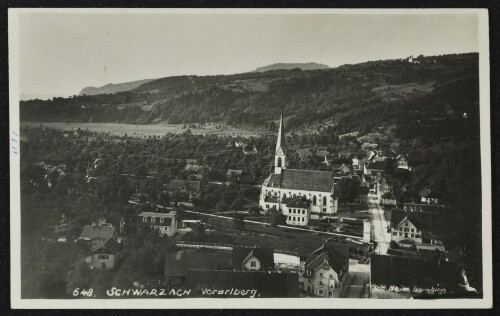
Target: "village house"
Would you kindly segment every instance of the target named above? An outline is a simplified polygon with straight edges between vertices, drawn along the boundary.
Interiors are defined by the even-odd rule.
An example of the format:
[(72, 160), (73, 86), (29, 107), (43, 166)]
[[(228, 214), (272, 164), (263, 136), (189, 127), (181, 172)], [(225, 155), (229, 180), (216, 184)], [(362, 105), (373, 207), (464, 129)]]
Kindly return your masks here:
[(329, 171), (304, 170), (296, 169), (287, 169), (287, 165), (284, 127), (282, 113), (281, 117), (274, 161), (274, 172), (267, 177), (262, 185), (259, 201), (259, 206), (265, 209), (275, 208), (282, 211), (283, 207), (282, 199), (302, 197), (307, 200), (311, 201), (310, 209), (312, 218), (319, 218), (319, 216), (329, 216), (337, 213), (338, 203), (338, 199), (334, 193), (334, 177), (333, 172)]
[(287, 216), (286, 217), (286, 225), (303, 226), (307, 226), (311, 217), (310, 208), (310, 203), (308, 200), (304, 200), (301, 196), (296, 198), (292, 198), (282, 199), (283, 204), (282, 205), (283, 215)]
[(385, 171), (386, 165), (385, 161), (374, 161), (376, 162), (365, 163), (364, 168), (364, 174), (367, 175), (372, 175), (383, 174)]
[(440, 199), (440, 198), (439, 194), (436, 193), (425, 187), (421, 190), (419, 192), (420, 198), (421, 196), (421, 201), (422, 203), (433, 204), (438, 204)]
[(177, 229), (176, 213), (177, 212), (173, 211), (169, 213), (143, 212), (138, 215), (138, 225), (141, 227), (149, 227), (155, 230), (162, 236), (166, 236), (170, 237), (176, 235)]
[(85, 225), (81, 234), (77, 241), (87, 245), (91, 256), (91, 260), (89, 263), (90, 267), (99, 269), (104, 268), (113, 268), (114, 264), (115, 254), (119, 251), (120, 247), (116, 240), (117, 236), (115, 229), (115, 227), (110, 226), (98, 221), (93, 221), (92, 225)]
[(175, 180), (171, 180), (168, 186), (169, 192), (185, 192), (187, 193), (190, 200), (193, 198), (199, 197), (201, 191), (200, 186), (200, 181)]
[(302, 288), (305, 292), (316, 297), (338, 297), (349, 268), (349, 249), (347, 245), (330, 245), (323, 241), (323, 245), (308, 256), (305, 265), (303, 277), (301, 279), (303, 283)]
[(397, 243), (407, 240), (414, 243), (417, 249), (436, 250), (444, 251), (446, 242), (459, 242), (463, 224), (460, 216), (454, 214), (433, 212), (407, 211), (399, 209), (392, 210), (390, 223), (391, 231), (391, 240)]
[(451, 208), (448, 208), (443, 205), (436, 204), (418, 203), (406, 203), (402, 206), (405, 211), (420, 212), (451, 212)]
[(273, 249), (269, 248), (256, 248), (238, 247), (234, 247), (232, 251), (232, 260), (233, 270), (238, 271), (273, 271), (275, 267), (274, 260), (274, 253)]
[(113, 269), (115, 262), (115, 257), (118, 252), (121, 248), (121, 244), (119, 244), (114, 238), (110, 238), (105, 240), (96, 239), (92, 241), (90, 249), (92, 256), (90, 267), (93, 269)]
[(386, 207), (395, 207), (397, 204), (397, 200), (393, 193), (390, 190), (389, 192), (385, 192), (381, 197), (380, 202), (380, 204)]
[(396, 166), (396, 168), (401, 169), (405, 169), (411, 171), (411, 168), (409, 164), (409, 160), (407, 156), (401, 154), (397, 156), (395, 160)]
[(92, 214), (92, 226), (105, 226), (114, 227), (117, 235), (120, 236), (125, 232), (125, 218), (120, 213), (116, 212), (100, 211)]
[(354, 170), (362, 170), (364, 169), (365, 159), (365, 155), (357, 154), (351, 158), (352, 166)]
[(355, 204), (362, 205), (367, 205), (368, 201), (368, 199), (369, 187), (362, 185), (361, 184), (358, 188), (358, 194), (355, 199), (354, 202)]
[(243, 174), (243, 170), (235, 169), (228, 169), (226, 173), (227, 182), (233, 182), (238, 181), (240, 175), (241, 176)]

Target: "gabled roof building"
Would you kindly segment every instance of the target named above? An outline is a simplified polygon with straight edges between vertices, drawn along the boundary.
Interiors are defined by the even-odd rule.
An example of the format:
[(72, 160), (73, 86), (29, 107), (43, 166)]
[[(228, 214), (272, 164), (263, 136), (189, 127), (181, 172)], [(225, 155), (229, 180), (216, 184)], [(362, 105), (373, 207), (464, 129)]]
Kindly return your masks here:
[[(310, 200), (310, 205), (307, 211), (311, 214), (312, 218), (318, 218), (322, 216), (334, 215), (337, 211), (338, 201), (334, 193), (334, 173), (330, 171), (304, 170), (298, 169), (287, 169), (287, 162), (285, 138), (283, 119), (283, 114), (282, 112), (276, 147), (274, 161), (274, 171), (263, 182), (259, 201), (259, 205), (264, 209), (274, 208), (282, 211), (286, 204), (282, 199), (302, 197), (306, 200)], [(269, 197), (274, 197), (274, 203), (270, 203)]]

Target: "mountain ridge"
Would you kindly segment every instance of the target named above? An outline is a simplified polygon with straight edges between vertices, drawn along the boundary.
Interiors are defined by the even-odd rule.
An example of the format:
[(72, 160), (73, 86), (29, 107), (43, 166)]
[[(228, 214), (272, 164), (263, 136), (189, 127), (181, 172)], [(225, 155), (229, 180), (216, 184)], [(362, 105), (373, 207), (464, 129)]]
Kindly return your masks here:
[(325, 69), (329, 69), (331, 68), (327, 65), (313, 62), (310, 62), (306, 63), (276, 63), (256, 68), (253, 72), (262, 72), (276, 70), (288, 70), (297, 68), (303, 70), (312, 70)]
[(118, 84), (111, 83), (98, 87), (89, 86), (84, 88), (79, 92), (78, 96), (89, 95), (107, 94), (114, 93), (128, 91), (132, 90), (148, 82), (155, 80), (156, 79), (143, 79), (129, 82), (117, 83)]

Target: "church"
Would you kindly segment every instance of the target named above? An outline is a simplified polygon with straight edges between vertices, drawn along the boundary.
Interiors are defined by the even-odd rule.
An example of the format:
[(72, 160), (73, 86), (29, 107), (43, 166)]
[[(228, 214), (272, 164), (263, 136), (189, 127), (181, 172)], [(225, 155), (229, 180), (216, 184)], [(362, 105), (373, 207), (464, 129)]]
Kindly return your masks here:
[(259, 201), (259, 206), (265, 210), (272, 209), (280, 210), (286, 217), (286, 223), (290, 225), (302, 226), (306, 226), (311, 218), (315, 219), (330, 216), (337, 213), (338, 199), (334, 191), (334, 175), (332, 171), (303, 170), (297, 169), (287, 169), (286, 147), (284, 125), (282, 112), (281, 116), (274, 160), (274, 171), (264, 181), (262, 185)]

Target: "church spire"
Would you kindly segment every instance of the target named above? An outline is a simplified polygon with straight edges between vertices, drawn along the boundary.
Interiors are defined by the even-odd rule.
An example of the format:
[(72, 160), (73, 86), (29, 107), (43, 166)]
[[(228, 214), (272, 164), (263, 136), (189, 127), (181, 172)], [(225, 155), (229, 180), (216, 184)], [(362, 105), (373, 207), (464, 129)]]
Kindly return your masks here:
[(285, 137), (285, 134), (283, 120), (283, 110), (282, 110), (278, 135), (277, 140), (275, 155), (275, 166), (274, 173), (277, 174), (281, 174), (282, 169), (286, 169)]
[(276, 154), (278, 154), (281, 148), (281, 153), (284, 154), (285, 152), (285, 136), (283, 120), (283, 110), (282, 108), (281, 114), (279, 130), (277, 141), (276, 150)]

